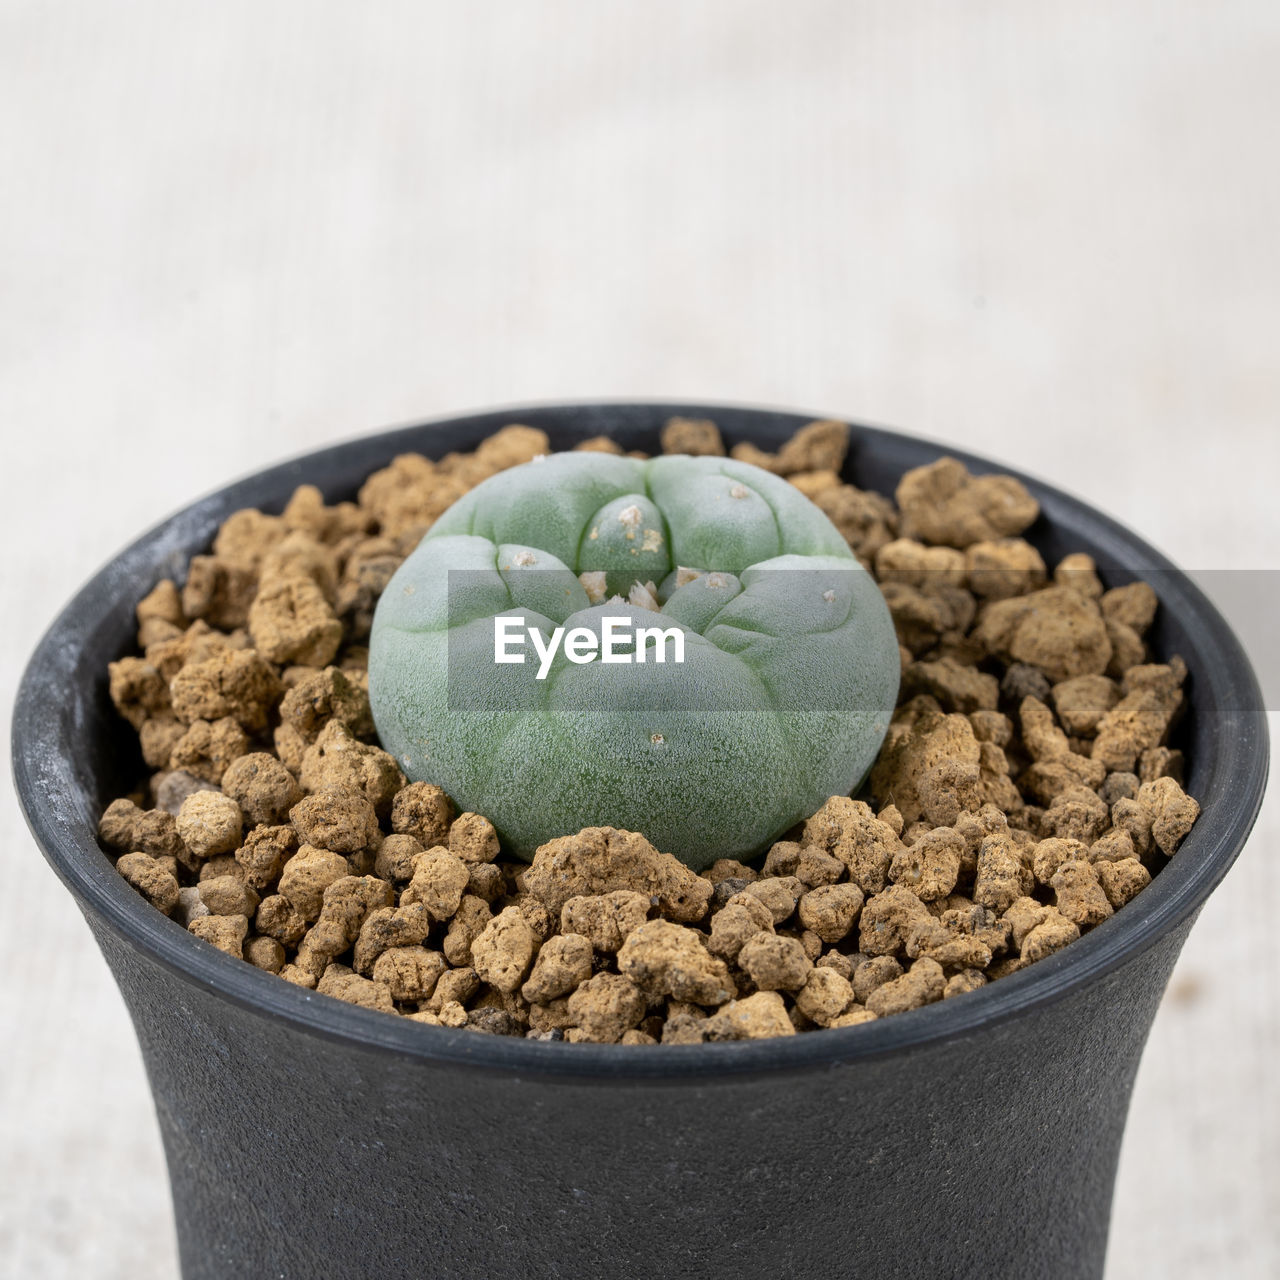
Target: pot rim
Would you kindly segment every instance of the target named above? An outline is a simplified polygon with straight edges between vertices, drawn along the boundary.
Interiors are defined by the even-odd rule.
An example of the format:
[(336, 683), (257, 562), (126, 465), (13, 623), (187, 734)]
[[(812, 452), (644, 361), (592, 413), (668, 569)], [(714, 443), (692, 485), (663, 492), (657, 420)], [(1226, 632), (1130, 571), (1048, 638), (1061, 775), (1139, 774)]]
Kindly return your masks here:
[[(181, 574), (193, 539), (239, 506), (262, 504), (266, 491), (302, 483), (323, 463), (349, 466), (373, 445), (386, 457), (423, 445), (422, 437), (442, 425), (487, 433), (510, 421), (552, 426), (565, 415), (604, 412), (650, 426), (676, 413), (797, 426), (821, 416), (721, 402), (591, 401), (533, 403), (447, 416), (360, 436), (275, 464), (198, 499), (157, 524), (108, 561), (74, 596), (41, 638), (23, 674), (14, 709), (12, 739), (13, 773), (20, 806), (40, 849), (82, 910), (152, 961), (262, 1017), (282, 1019), (305, 1032), (439, 1065), (572, 1081), (703, 1082), (749, 1074), (795, 1073), (921, 1049), (981, 1033), (1104, 977), (1195, 914), (1232, 865), (1254, 824), (1265, 790), (1269, 755), (1267, 717), (1258, 683), (1241, 644), (1224, 619), (1191, 579), (1142, 539), (1076, 497), (1001, 464), (921, 437), (850, 422), (855, 450), (863, 441), (908, 454), (923, 445), (960, 460), (975, 474), (997, 472), (1016, 476), (1032, 491), (1049, 523), (1087, 523), (1095, 557), (1122, 567), (1134, 577), (1159, 574), (1161, 609), (1195, 621), (1203, 662), (1188, 662), (1210, 710), (1222, 721), (1217, 757), (1191, 760), (1204, 813), (1174, 857), (1131, 904), (1060, 952), (962, 997), (863, 1025), (769, 1040), (683, 1046), (566, 1045), (427, 1026), (317, 995), (224, 954), (154, 908), (120, 878), (96, 841), (96, 820), (85, 821), (67, 743), (73, 740), (75, 702), (66, 695), (78, 657), (94, 643), (108, 608), (126, 589), (138, 594), (139, 575)], [(358, 480), (386, 461), (367, 465)]]

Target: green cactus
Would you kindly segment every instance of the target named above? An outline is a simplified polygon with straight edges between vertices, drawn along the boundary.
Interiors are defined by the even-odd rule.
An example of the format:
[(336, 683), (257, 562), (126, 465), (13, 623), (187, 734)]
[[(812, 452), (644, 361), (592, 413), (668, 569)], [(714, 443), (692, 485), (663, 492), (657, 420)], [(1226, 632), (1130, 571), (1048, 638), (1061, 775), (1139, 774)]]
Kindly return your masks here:
[[(880, 748), (896, 699), (900, 661), (892, 622), (880, 592), (826, 516), (790, 484), (755, 466), (719, 458), (672, 456), (643, 461), (592, 453), (565, 453), (512, 468), (482, 483), (446, 511), (391, 580), (377, 608), (370, 643), (370, 696), (379, 736), (410, 778), (438, 783), (460, 804), (492, 819), (509, 853), (528, 860), (542, 842), (593, 824), (635, 829), (697, 870), (722, 857), (749, 858), (825, 801), (860, 784)], [(513, 657), (525, 640), (524, 662), (495, 660), (495, 618), (502, 615)], [(607, 640), (605, 618), (618, 619), (612, 662), (582, 660)]]

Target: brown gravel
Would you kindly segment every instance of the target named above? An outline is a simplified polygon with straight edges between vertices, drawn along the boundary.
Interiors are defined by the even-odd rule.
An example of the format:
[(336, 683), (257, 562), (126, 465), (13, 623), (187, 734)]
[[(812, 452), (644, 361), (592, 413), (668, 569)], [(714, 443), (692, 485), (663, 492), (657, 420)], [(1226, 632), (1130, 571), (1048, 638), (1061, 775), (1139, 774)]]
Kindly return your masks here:
[[(357, 501), (328, 505), (313, 487), (300, 487), (279, 516), (242, 510), (225, 521), (209, 553), (192, 559), (184, 586), (162, 580), (138, 605), (138, 652), (109, 665), (109, 693), (154, 772), (137, 795), (112, 802), (100, 819), (99, 838), (128, 884), (207, 943), (298, 986), (418, 1022), (541, 1039), (649, 1045), (763, 1038), (860, 1024), (968, 993), (1059, 950), (1127, 905), (1175, 853), (1200, 811), (1182, 787), (1182, 754), (1168, 746), (1188, 672), (1177, 657), (1158, 663), (1145, 645), (1158, 600), (1142, 582), (1106, 589), (1087, 555), (1070, 555), (1051, 567), (1023, 536), (1038, 518), (1036, 502), (1013, 477), (972, 475), (948, 457), (904, 475), (893, 502), (841, 479), (849, 432), (838, 422), (811, 423), (773, 455), (741, 443), (727, 452), (788, 478), (828, 514), (881, 585), (897, 627), (904, 670), (900, 705), (863, 795), (833, 797), (751, 866), (724, 859), (699, 876), (636, 833), (593, 827), (547, 842), (528, 866), (504, 861), (495, 829), (481, 813), (460, 813), (439, 787), (406, 781), (392, 758), (377, 746), (367, 698), (366, 643), (377, 597), (404, 556), (451, 502), (486, 477), (549, 450), (545, 434), (527, 426), (508, 426), (469, 455), (403, 456), (365, 481)], [(723, 456), (726, 447), (714, 422), (673, 418), (661, 433), (665, 451)], [(601, 437), (577, 447), (622, 453)]]

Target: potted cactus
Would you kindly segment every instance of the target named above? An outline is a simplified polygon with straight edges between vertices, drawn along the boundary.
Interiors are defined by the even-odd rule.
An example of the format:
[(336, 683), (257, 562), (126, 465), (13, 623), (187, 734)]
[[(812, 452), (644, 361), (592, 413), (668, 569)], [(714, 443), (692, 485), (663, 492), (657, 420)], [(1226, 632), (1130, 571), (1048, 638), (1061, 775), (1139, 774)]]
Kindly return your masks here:
[[(597, 824), (639, 832), (698, 871), (720, 858), (752, 857), (834, 795), (855, 790), (871, 767), (888, 726), (898, 689), (899, 653), (884, 598), (830, 520), (791, 484), (755, 466), (720, 458), (675, 456), (642, 461), (596, 453), (564, 453), (499, 473), (467, 494), (442, 515), (392, 580), (378, 605), (371, 640), (369, 690), (380, 738), (409, 778), (437, 783), (463, 808), (485, 813), (511, 852), (528, 859), (548, 840)], [(517, 645), (495, 655), (495, 641), (532, 636), (527, 664)]]
[[(1267, 766), (1265, 710), (1239, 641), (1194, 585), (1141, 540), (1077, 500), (963, 454), (944, 466), (930, 443), (858, 426), (844, 473), (863, 497), (778, 480), (802, 416), (740, 408), (646, 404), (553, 406), (482, 414), (370, 436), (252, 476), (189, 507), (121, 553), (70, 602), (32, 657), (14, 715), (17, 788), (37, 843), (77, 900), (123, 992), (142, 1044), (170, 1169), (184, 1275), (477, 1276), (1025, 1275), (1069, 1278), (1100, 1275), (1120, 1136), (1141, 1048), (1173, 963), (1199, 909), (1243, 846), (1261, 801)], [(1142, 891), (1142, 910), (1103, 911), (1122, 873), (1090, 874), (1067, 833), (1040, 840), (1038, 869), (1019, 862), (1014, 834), (983, 830), (972, 786), (998, 786), (999, 721), (982, 708), (945, 714), (928, 700), (990, 689), (991, 671), (954, 685), (957, 628), (933, 664), (907, 663), (912, 710), (895, 722), (878, 767), (905, 809), (849, 799), (875, 758), (896, 699), (900, 654), (884, 602), (849, 547), (851, 530), (872, 530), (885, 553), (884, 500), (907, 477), (929, 572), (958, 572), (940, 532), (968, 484), (984, 493), (980, 556), (960, 560), (986, 584), (980, 637), (1010, 678), (1048, 823), (1083, 833), (1103, 805), (1151, 844), (1186, 831), (1161, 776), (1143, 804), (1123, 777), (1105, 802), (1039, 696), (1074, 680), (1073, 726), (1118, 708), (1102, 669), (1120, 644), (1152, 659), (1125, 699), (1184, 712), (1156, 767), (1181, 748), (1203, 817)], [(362, 977), (323, 949), (394, 931), (407, 904), (434, 940), (433, 891), (488, 918), (483, 933), (450, 926), (442, 947), (464, 949), (495, 999), (387, 1017), (431, 962), (420, 944), (361, 953), (385, 978)], [(285, 542), (302, 526), (342, 534), (366, 477), (409, 453), (445, 482), (420, 509), (381, 512), (382, 533), (344, 583), (341, 625), (323, 551)], [(943, 892), (970, 855), (961, 827), (988, 853), (986, 895), (1037, 962), (1010, 953), (1000, 981), (930, 991), (930, 1007), (882, 1017), (944, 972), (931, 948), (987, 948), (982, 902), (956, 907)], [(1112, 589), (1156, 582), (1160, 615), (1136, 617), (1140, 586), (1109, 619), (1038, 575), (1073, 552), (1089, 553)], [(105, 833), (123, 842), (114, 866), (97, 838), (104, 809), (135, 785), (142, 760), (111, 695), (150, 726), (143, 750), (167, 762), (165, 808), (117, 810)], [(515, 416), (566, 456), (463, 482), (469, 453)], [(849, 982), (823, 934), (857, 937), (879, 978), (911, 939), (915, 966), (841, 1014), (822, 999)], [(643, 873), (605, 921), (567, 900), (568, 885), (608, 853)], [(645, 459), (671, 418), (717, 420), (740, 457)], [(509, 1031), (525, 988), (506, 986), (514, 936), (533, 1005), (569, 1019), (571, 1046)], [(279, 543), (251, 570), (206, 554), (244, 531), (226, 522), (249, 508)], [(589, 1000), (570, 1010), (553, 985), (575, 963), (590, 967), (605, 925), (618, 934)], [(104, 674), (134, 643), (140, 621), (149, 641), (188, 661), (165, 685), (138, 664)], [(308, 675), (334, 659), (344, 628), (369, 636), (369, 703), (357, 696), (362, 667)], [(1060, 946), (1064, 918), (1026, 895), (1036, 882), (1098, 919), (1085, 936)], [(921, 773), (919, 741), (965, 733), (963, 768)], [(543, 913), (503, 905), (498, 850), (534, 861), (516, 873)], [(689, 943), (710, 902), (735, 907), (744, 936)], [(792, 923), (778, 886), (854, 903)], [(908, 616), (919, 564), (896, 560), (898, 637), (914, 643)], [(297, 925), (313, 940), (290, 976), (268, 930)], [(658, 1043), (641, 1029), (646, 999), (662, 999), (678, 1033)], [(1037, 610), (1054, 633), (1036, 676), (1024, 630)], [(622, 653), (606, 710), (596, 687), (606, 646)], [(223, 612), (223, 641), (190, 622), (188, 607)], [(753, 895), (751, 859), (767, 846), (772, 883)], [(549, 938), (567, 910), (586, 949)], [(1114, 836), (1107, 866), (1146, 871)], [(1024, 547), (989, 549), (1040, 513)], [(931, 837), (919, 815), (952, 821), (959, 839)], [(734, 977), (711, 944), (741, 947)], [(852, 872), (883, 885), (872, 909)], [(182, 593), (156, 586), (190, 564)], [(260, 900), (254, 877), (286, 890)], [(803, 953), (813, 934), (826, 969)]]

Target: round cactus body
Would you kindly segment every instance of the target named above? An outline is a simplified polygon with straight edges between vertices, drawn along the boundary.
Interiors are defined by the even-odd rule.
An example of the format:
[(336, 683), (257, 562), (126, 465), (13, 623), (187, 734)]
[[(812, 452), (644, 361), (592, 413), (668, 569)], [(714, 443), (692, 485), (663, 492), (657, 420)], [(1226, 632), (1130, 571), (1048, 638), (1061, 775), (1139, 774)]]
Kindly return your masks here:
[(754, 466), (720, 458), (675, 456), (642, 461), (595, 453), (567, 453), (518, 466), (484, 481), (445, 512), (393, 577), (377, 608), (370, 643), (370, 698), (380, 738), (410, 779), (438, 783), (460, 804), (492, 819), (509, 853), (527, 859), (547, 840), (594, 824), (638, 831), (697, 870), (722, 857), (749, 858), (833, 794), (849, 793), (866, 776), (888, 727), (898, 688), (899, 656), (893, 625), (880, 592), (826, 516), (790, 484)]

